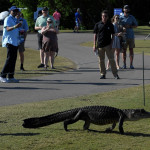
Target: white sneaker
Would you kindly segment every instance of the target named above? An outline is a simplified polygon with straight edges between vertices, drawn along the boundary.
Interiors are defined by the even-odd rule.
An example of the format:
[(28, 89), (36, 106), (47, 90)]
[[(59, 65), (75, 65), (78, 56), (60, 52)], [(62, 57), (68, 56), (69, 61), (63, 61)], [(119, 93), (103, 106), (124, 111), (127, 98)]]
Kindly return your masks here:
[(7, 78), (8, 83), (19, 83), (19, 80), (14, 78)]
[(7, 78), (0, 77), (0, 82), (4, 83), (8, 83), (8, 82)]

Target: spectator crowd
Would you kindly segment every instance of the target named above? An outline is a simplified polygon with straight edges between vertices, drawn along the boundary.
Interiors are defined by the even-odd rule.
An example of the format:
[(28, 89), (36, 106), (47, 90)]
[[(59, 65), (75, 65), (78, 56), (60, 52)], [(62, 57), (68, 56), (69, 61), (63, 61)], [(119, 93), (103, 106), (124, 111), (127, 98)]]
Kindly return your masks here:
[[(123, 6), (123, 15), (114, 15), (111, 22), (109, 19), (109, 12), (106, 10), (102, 11), (101, 16), (101, 21), (95, 24), (94, 29), (94, 40), (93, 51), (96, 52), (99, 59), (100, 79), (106, 79), (106, 73), (110, 68), (115, 79), (120, 79), (118, 72), (119, 69), (127, 69), (126, 60), (126, 51), (129, 46), (130, 69), (134, 69), (133, 62), (134, 57), (134, 53), (133, 49), (135, 45), (133, 28), (136, 28), (138, 25), (135, 17), (130, 14), (130, 9), (128, 5)], [(7, 83), (18, 83), (19, 81), (18, 79), (14, 78), (16, 61), (17, 57), (17, 53), (19, 50), (20, 62), (20, 70), (25, 72), (24, 63), (24, 53), (25, 49), (24, 45), (27, 37), (28, 25), (22, 14), (20, 9), (13, 5), (9, 10), (10, 14), (5, 18), (3, 28), (2, 46), (7, 48), (7, 57), (0, 76), (0, 82)], [(35, 22), (35, 29), (37, 32), (38, 41), (37, 41), (40, 52), (40, 59), (41, 63), (36, 68), (43, 68), (47, 69), (49, 67), (48, 62), (50, 60), (50, 68), (55, 69), (54, 65), (55, 55), (58, 51), (58, 40), (57, 35), (59, 32), (59, 27), (60, 23), (61, 15), (56, 9), (53, 15), (49, 15), (49, 11), (47, 7), (43, 7), (43, 8)], [(80, 27), (82, 20), (82, 18), (80, 13), (80, 9), (78, 8), (75, 14), (75, 23), (74, 32), (79, 32)], [(119, 66), (120, 52), (122, 53), (123, 67)], [(106, 67), (105, 65), (105, 52), (109, 60), (108, 61)], [(114, 59), (114, 53), (116, 59)]]

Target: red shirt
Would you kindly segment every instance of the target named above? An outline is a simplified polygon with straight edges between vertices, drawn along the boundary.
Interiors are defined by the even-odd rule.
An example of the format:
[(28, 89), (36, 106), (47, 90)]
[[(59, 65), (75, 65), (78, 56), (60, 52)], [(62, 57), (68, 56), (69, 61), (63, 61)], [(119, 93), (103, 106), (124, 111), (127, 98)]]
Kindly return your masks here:
[(61, 14), (60, 13), (56, 11), (56, 12), (53, 13), (53, 16), (55, 20), (60, 20), (61, 16)]

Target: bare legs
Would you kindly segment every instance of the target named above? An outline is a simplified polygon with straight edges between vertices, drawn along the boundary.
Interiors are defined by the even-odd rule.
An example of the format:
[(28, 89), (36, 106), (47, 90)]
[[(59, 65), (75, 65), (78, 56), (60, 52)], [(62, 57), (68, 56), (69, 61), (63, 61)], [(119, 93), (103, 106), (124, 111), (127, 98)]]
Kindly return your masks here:
[[(130, 69), (134, 69), (133, 65), (133, 61), (134, 55), (133, 48), (129, 48), (129, 52), (130, 62)], [(123, 63), (124, 64), (123, 68), (126, 69), (126, 53), (127, 49), (124, 49), (124, 51), (122, 55)]]
[(41, 64), (44, 64), (44, 52), (41, 48), (40, 50), (40, 56)]
[(45, 52), (44, 62), (45, 66), (46, 69), (48, 65), (48, 58), (49, 58), (51, 69), (55, 69), (54, 66), (54, 58), (55, 52), (51, 51), (49, 52)]
[(20, 60), (21, 63), (20, 70), (25, 71), (23, 66), (24, 62), (24, 52), (19, 52)]

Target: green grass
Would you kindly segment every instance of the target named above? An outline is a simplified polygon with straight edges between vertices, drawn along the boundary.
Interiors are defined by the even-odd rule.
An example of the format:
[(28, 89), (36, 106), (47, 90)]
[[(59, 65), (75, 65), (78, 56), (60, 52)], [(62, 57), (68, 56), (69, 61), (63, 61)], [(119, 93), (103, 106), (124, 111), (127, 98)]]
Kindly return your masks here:
[[(118, 129), (118, 124), (112, 133), (106, 133), (102, 132), (109, 126), (101, 126), (91, 125), (90, 128), (91, 129), (97, 130), (97, 132), (82, 131), (83, 123), (84, 122), (80, 121), (69, 126), (70, 132), (65, 132), (63, 128), (63, 123), (59, 123), (49, 126), (37, 129), (26, 129), (22, 127), (23, 119), (30, 117), (35, 117), (39, 116), (48, 115), (56, 112), (89, 105), (106, 105), (124, 109), (127, 108), (143, 108), (150, 112), (150, 91), (150, 85), (145, 86), (146, 98), (146, 107), (143, 106), (143, 102), (142, 87), (137, 87), (125, 89), (102, 93), (98, 93), (93, 95), (89, 95), (71, 98), (53, 100), (35, 103), (30, 103), (18, 105), (10, 106), (6, 106), (0, 107), (0, 150), (121, 150), (149, 150), (150, 144), (149, 140), (150, 138), (150, 125), (149, 123), (150, 119), (146, 119), (138, 121), (132, 122), (125, 122), (124, 125), (125, 135), (120, 135)], [(51, 70), (47, 71), (36, 69), (39, 62), (39, 51), (35, 51), (28, 49), (25, 53), (25, 67), (28, 71), (23, 74), (19, 71), (19, 66), (20, 64), (19, 59), (17, 60), (16, 71), (16, 77), (21, 78), (28, 78), (33, 76), (37, 76), (45, 74), (51, 74), (55, 72), (64, 70), (74, 68), (75, 65), (65, 58), (57, 57), (56, 61), (58, 64), (54, 66), (57, 68), (54, 72)], [(135, 47), (136, 52), (144, 51), (149, 54), (148, 50), (149, 48), (149, 42), (147, 39), (146, 41), (138, 40)], [(1, 69), (5, 60), (6, 54), (6, 50), (0, 47), (0, 69)], [(88, 46), (92, 46), (94, 44), (90, 41)], [(87, 42), (81, 45), (87, 46)], [(68, 61), (68, 65), (62, 63)]]
[[(142, 53), (144, 50), (144, 53), (150, 55), (150, 40), (146, 40), (142, 39), (144, 40), (135, 40), (135, 46), (137, 47), (134, 48), (134, 52), (137, 53)], [(89, 41), (91, 42), (81, 43), (81, 46), (93, 47), (93, 41)]]
[[(30, 49), (26, 49), (25, 53), (24, 51), (25, 58), (24, 67), (26, 71), (22, 72), (21, 70), (20, 72), (20, 66), (19, 53), (17, 59), (16, 66), (15, 77), (19, 79), (25, 78), (29, 78), (37, 76), (48, 75), (52, 75), (54, 73), (60, 72), (72, 69), (75, 69), (76, 67), (75, 63), (74, 63), (70, 60), (67, 58), (62, 57), (60, 56), (56, 57), (54, 66), (55, 66), (56, 69), (50, 69), (46, 70), (42, 68), (43, 69), (38, 69), (37, 67), (40, 63), (40, 56), (39, 51)], [(4, 48), (0, 47), (0, 69), (1, 71), (3, 67), (6, 59), (6, 52), (7, 52), (6, 48)], [(49, 65), (50, 67), (50, 64)]]
[(138, 27), (134, 29), (136, 35), (137, 34), (148, 35), (150, 32), (150, 26), (138, 26)]
[[(150, 32), (150, 26), (139, 26), (136, 28), (134, 28), (134, 32), (137, 34), (148, 35)], [(72, 30), (68, 29), (64, 29), (66, 30), (60, 30), (61, 33), (65, 33), (66, 32), (70, 33), (73, 32), (73, 28)], [(93, 30), (79, 30), (79, 32), (82, 32), (87, 33), (85, 32), (93, 33)], [(93, 25), (93, 27), (94, 27), (94, 26)]]
[[(149, 140), (150, 136), (150, 119), (146, 119), (138, 121), (124, 122), (125, 135), (120, 135), (118, 129), (118, 124), (112, 133), (104, 133), (104, 130), (110, 125), (102, 126), (91, 125), (89, 129), (97, 130), (97, 132), (90, 132), (82, 130), (83, 124), (82, 120), (76, 123), (68, 126), (68, 129), (70, 129), (70, 132), (65, 132), (63, 128), (63, 123), (59, 123), (41, 128), (37, 129), (26, 129), (22, 127), (23, 119), (30, 117), (35, 117), (39, 116), (48, 115), (56, 112), (89, 105), (104, 105), (113, 106), (119, 108), (143, 108), (143, 104), (142, 87), (135, 87), (133, 88), (123, 89), (115, 91), (91, 95), (72, 98), (54, 100), (35, 103), (31, 103), (12, 106), (8, 106), (0, 107), (0, 121), (4, 121), (7, 123), (0, 123), (0, 140), (1, 138), (0, 147), (1, 150), (121, 150), (149, 150), (150, 144)], [(145, 87), (146, 91), (146, 105), (145, 109), (150, 112), (150, 92), (150, 85)]]

